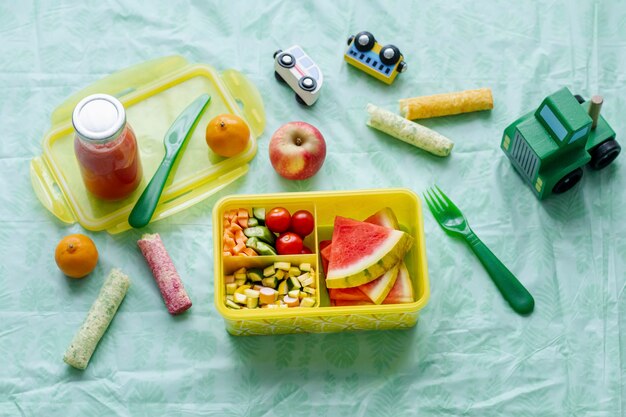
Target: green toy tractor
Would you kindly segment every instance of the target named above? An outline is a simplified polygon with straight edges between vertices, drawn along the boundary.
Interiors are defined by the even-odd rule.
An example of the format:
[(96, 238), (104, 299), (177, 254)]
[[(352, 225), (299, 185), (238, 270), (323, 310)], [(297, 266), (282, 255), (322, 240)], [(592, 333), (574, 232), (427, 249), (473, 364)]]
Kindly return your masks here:
[(615, 132), (600, 114), (603, 97), (595, 96), (586, 103), (582, 97), (573, 95), (566, 87), (543, 99), (538, 109), (523, 116), (507, 127), (504, 132), (501, 147), (519, 174), (531, 187), (539, 199), (543, 199), (553, 194), (559, 194), (569, 190), (580, 181), (583, 175), (583, 166), (587, 164), (594, 170), (601, 170), (614, 161), (621, 151), (621, 147), (615, 139)]

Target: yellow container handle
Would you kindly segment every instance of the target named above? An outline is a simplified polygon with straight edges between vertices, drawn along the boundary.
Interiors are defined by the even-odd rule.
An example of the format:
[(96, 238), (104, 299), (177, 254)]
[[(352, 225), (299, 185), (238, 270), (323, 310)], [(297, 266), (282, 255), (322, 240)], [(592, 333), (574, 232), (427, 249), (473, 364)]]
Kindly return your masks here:
[(66, 223), (70, 224), (75, 222), (75, 216), (58, 186), (55, 187), (55, 181), (45, 163), (41, 157), (36, 157), (31, 160), (30, 169), (30, 176), (33, 189), (37, 197), (43, 206), (60, 220)]
[(242, 111), (249, 124), (254, 137), (258, 139), (265, 129), (265, 113), (261, 96), (255, 85), (248, 80), (248, 78), (238, 71), (233, 69), (229, 69), (221, 72), (221, 77), (234, 99), (243, 105)]
[(51, 123), (53, 127), (70, 119), (75, 106), (81, 99), (91, 94), (102, 93), (108, 94), (116, 97), (121, 100), (125, 96), (162, 77), (170, 74), (188, 65), (188, 61), (182, 56), (174, 55), (146, 61), (113, 73), (91, 84), (85, 88), (67, 98), (64, 102), (55, 109), (51, 116)]

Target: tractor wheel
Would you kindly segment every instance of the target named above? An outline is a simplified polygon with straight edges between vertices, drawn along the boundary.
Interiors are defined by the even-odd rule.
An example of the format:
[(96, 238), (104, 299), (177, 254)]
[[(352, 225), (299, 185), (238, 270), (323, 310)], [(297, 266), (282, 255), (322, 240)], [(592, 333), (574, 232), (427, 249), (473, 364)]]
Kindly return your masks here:
[(585, 102), (585, 99), (580, 95), (577, 94), (573, 97), (575, 97), (579, 104), (581, 104)]
[(595, 170), (600, 170), (606, 167), (614, 161), (617, 157), (621, 151), (621, 147), (618, 142), (614, 139), (609, 139), (592, 149), (590, 153), (592, 158), (588, 165)]
[(560, 194), (565, 192), (569, 190), (581, 180), (583, 175), (583, 170), (580, 168), (578, 168), (567, 174), (557, 182), (557, 183), (553, 188), (552, 192), (555, 194)]

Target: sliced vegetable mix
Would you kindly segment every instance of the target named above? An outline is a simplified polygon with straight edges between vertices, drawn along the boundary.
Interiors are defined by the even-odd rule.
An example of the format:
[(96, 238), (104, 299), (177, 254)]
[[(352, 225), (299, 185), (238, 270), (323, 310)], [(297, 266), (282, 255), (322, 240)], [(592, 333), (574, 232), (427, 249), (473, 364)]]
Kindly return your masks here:
[(223, 250), (223, 256), (265, 256), (313, 253), (310, 249), (303, 245), (302, 240), (314, 230), (314, 222), (313, 215), (305, 210), (298, 210), (292, 218), (288, 210), (280, 207), (273, 208), (266, 214), (266, 209), (257, 207), (249, 211), (243, 208), (227, 211), (224, 215)]
[(226, 275), (224, 279), (226, 292), (225, 305), (232, 309), (278, 308), (301, 307), (307, 308), (316, 306), (317, 275), (310, 263), (303, 263), (298, 266), (293, 266), (288, 262), (275, 262), (262, 269), (252, 269), (240, 268), (231, 275)]

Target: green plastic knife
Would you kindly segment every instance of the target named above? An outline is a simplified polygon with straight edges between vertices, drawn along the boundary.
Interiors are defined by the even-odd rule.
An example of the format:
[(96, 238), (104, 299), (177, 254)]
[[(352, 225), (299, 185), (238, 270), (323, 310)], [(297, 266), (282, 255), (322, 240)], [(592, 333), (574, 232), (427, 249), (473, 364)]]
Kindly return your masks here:
[(128, 221), (133, 228), (140, 228), (145, 226), (150, 222), (158, 203), (167, 179), (181, 148), (191, 134), (193, 127), (210, 101), (211, 97), (207, 94), (203, 94), (193, 101), (178, 117), (167, 132), (164, 138), (165, 155), (160, 165), (154, 175), (138, 200), (130, 214)]

